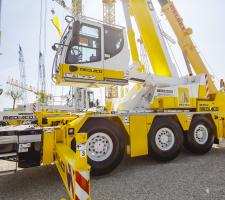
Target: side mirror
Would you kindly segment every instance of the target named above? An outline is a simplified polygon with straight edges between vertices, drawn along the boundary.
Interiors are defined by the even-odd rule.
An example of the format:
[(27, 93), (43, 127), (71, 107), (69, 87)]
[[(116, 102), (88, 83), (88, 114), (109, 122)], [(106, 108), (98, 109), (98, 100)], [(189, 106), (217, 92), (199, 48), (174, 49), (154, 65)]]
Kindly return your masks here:
[(3, 89), (0, 89), (0, 95), (2, 95), (3, 91)]

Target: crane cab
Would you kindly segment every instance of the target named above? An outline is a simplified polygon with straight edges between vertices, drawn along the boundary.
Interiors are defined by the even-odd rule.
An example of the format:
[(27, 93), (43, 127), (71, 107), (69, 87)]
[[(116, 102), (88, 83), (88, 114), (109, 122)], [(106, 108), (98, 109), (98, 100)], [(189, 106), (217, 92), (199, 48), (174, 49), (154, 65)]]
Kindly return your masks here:
[(95, 20), (87, 19), (89, 18), (83, 18), (76, 22), (72, 17), (60, 41), (61, 42), (55, 45), (57, 51), (54, 63), (54, 77), (57, 85), (75, 85), (81, 87), (95, 87), (111, 85), (128, 85), (127, 72), (130, 59), (129, 56), (128, 44), (125, 30), (123, 27), (107, 25)]

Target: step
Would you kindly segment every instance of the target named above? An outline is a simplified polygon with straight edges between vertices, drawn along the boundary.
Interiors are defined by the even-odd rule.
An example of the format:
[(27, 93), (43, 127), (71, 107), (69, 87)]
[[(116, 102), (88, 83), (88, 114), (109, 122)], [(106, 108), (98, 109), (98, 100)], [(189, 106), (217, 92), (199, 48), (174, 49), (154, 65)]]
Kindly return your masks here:
[(6, 153), (0, 154), (0, 158), (11, 157), (17, 156), (17, 153), (15, 152), (11, 153)]

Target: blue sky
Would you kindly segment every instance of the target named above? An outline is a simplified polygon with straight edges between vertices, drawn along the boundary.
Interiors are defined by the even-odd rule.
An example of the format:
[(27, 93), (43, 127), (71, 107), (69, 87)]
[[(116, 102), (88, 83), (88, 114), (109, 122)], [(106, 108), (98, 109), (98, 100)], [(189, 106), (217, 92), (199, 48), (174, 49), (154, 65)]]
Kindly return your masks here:
[[(27, 83), (36, 87), (38, 74), (38, 59), (39, 43), (38, 39), (39, 33), (39, 22), (40, 0), (21, 0), (17, 1), (13, 0), (3, 0), (1, 21), (2, 37), (0, 52), (4, 53), (0, 57), (0, 84), (6, 90), (6, 79), (10, 76), (19, 80), (18, 51), (18, 45), (21, 44), (24, 54), (26, 69)], [(174, 0), (176, 6), (184, 19), (184, 23), (188, 26), (192, 27), (194, 31), (193, 38), (197, 43), (202, 53), (207, 60), (216, 76), (219, 78), (225, 78), (225, 20), (225, 0)], [(49, 92), (51, 88), (51, 81), (50, 77), (52, 63), (54, 56), (54, 51), (52, 51), (51, 47), (53, 43), (59, 40), (57, 32), (50, 21), (51, 15), (50, 9), (55, 8), (56, 12), (64, 29), (65, 23), (62, 16), (66, 16), (66, 12), (50, 0), (48, 0), (47, 33), (46, 74)], [(89, 16), (101, 19), (102, 14), (101, 0), (84, 0), (84, 4), (85, 14)], [(12, 105), (11, 99), (3, 95), (0, 98), (0, 111), (5, 107), (11, 107)], [(117, 18), (116, 20), (118, 24), (124, 24), (123, 14), (121, 12), (121, 6), (119, 2), (116, 8)], [(176, 47), (174, 47), (183, 75), (186, 73), (186, 69), (183, 65), (183, 62)], [(31, 102), (34, 98), (34, 95), (30, 94), (28, 95)], [(166, 27), (167, 32), (174, 37), (170, 29)], [(65, 1), (69, 4), (69, 0)]]

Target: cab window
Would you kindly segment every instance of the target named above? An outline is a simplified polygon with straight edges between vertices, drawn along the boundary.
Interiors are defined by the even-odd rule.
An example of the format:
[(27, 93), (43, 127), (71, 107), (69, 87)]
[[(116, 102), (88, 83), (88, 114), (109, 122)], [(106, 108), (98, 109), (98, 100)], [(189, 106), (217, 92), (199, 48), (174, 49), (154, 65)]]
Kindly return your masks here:
[(116, 28), (107, 26), (104, 26), (104, 58), (107, 59), (111, 58), (118, 54), (122, 49), (124, 45), (123, 30), (121, 29)]
[(77, 34), (73, 35), (72, 39), (67, 52), (66, 63), (73, 64), (85, 63), (96, 62), (101, 60), (101, 41), (100, 28), (94, 26), (83, 24), (81, 24), (80, 29)]

